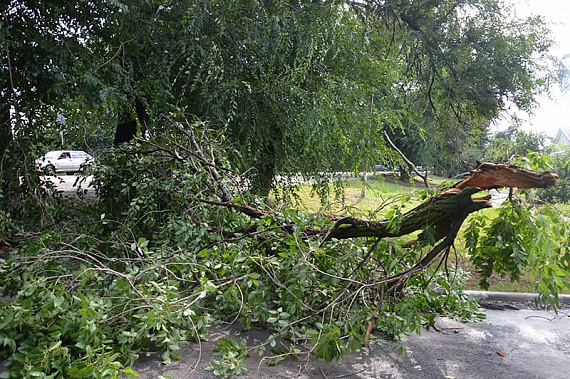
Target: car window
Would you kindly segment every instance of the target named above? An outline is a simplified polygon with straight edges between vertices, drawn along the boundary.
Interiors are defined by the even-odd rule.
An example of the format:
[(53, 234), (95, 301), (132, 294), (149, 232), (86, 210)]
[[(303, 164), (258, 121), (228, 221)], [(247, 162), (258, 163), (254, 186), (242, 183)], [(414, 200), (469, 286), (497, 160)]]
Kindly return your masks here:
[(67, 159), (65, 158), (70, 159), (71, 157), (71, 156), (69, 152), (63, 152), (58, 159)]

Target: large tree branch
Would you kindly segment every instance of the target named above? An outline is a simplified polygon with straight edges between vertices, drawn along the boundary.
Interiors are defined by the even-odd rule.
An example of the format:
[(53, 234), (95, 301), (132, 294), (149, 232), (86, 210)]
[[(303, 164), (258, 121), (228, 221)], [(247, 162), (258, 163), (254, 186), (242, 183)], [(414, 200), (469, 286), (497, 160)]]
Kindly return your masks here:
[(452, 223), (460, 220), (461, 222), (471, 213), (481, 209), (491, 207), (489, 196), (477, 199), (472, 199), (471, 195), (481, 190), (475, 188), (471, 188), (464, 191), (448, 191), (411, 210), (404, 214), (400, 222), (395, 225), (390, 225), (390, 220), (374, 221), (368, 221), (348, 217), (341, 219), (330, 229), (323, 231), (315, 231), (314, 234), (324, 234), (327, 238), (346, 239), (360, 237), (373, 237), (377, 238), (396, 237), (410, 234), (419, 230), (425, 230), (431, 227), (435, 228), (435, 234), (436, 240), (443, 238)]
[(209, 185), (209, 188), (213, 190), (217, 197), (223, 202), (228, 203), (232, 201), (233, 197), (230, 191), (216, 167), (215, 162), (215, 157), (213, 153), (211, 153), (209, 159), (206, 153), (203, 151), (202, 144), (198, 142), (192, 128), (184, 128), (175, 121), (167, 117), (165, 117), (175, 128), (189, 138), (195, 151), (197, 156), (205, 163), (203, 167), (209, 174), (216, 185)]
[(470, 176), (454, 185), (454, 188), (459, 189), (471, 188), (489, 189), (503, 187), (513, 187), (526, 189), (531, 188), (547, 188), (553, 186), (559, 177), (555, 174), (550, 172), (544, 172), (540, 173), (528, 170), (519, 167), (503, 164), (481, 163), (472, 170)]
[(399, 225), (390, 225), (390, 220), (374, 221), (367, 221), (348, 217), (339, 219), (331, 229), (313, 231), (312, 234), (325, 235), (327, 239), (333, 238), (342, 239), (361, 237), (372, 237), (381, 238), (402, 236), (420, 230), (434, 229), (436, 241), (446, 236), (448, 231), (459, 222), (459, 226), (469, 214), (484, 208), (491, 207), (490, 196), (475, 198), (471, 196), (483, 190), (501, 187), (536, 188), (546, 188), (555, 184), (558, 178), (556, 174), (548, 172), (540, 173), (523, 169), (518, 167), (501, 164), (480, 163), (471, 173), (469, 177), (455, 184), (452, 188), (433, 198), (404, 214)]
[[(432, 230), (436, 242), (445, 237), (449, 239), (448, 231), (458, 229), (468, 215), (482, 209), (491, 207), (490, 195), (474, 198), (473, 195), (483, 190), (501, 187), (536, 188), (546, 188), (555, 184), (558, 177), (555, 173), (546, 172), (540, 173), (509, 165), (488, 163), (481, 163), (471, 171), (470, 176), (457, 183), (453, 187), (429, 200), (404, 214), (398, 222), (393, 222), (389, 220), (373, 221), (333, 215), (324, 215), (330, 219), (337, 221), (333, 227), (325, 229), (305, 229), (306, 236), (324, 236), (325, 240), (332, 239), (347, 239), (365, 237), (383, 238), (404, 236), (414, 232)], [(256, 219), (269, 213), (249, 206), (238, 205), (227, 202), (215, 202), (209, 201), (210, 204), (231, 207)]]

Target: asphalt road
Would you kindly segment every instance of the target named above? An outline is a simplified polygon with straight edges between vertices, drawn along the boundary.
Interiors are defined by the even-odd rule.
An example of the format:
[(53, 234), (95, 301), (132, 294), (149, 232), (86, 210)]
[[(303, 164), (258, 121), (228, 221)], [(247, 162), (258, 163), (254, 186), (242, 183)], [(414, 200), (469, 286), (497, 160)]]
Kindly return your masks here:
[(75, 175), (58, 174), (57, 176), (43, 176), (42, 179), (54, 183), (58, 190), (62, 191), (66, 196), (76, 195), (78, 190), (86, 192), (84, 194), (85, 198), (94, 198), (96, 197), (94, 189), (90, 186), (92, 178), (92, 176), (88, 176), (84, 177)]
[[(325, 363), (311, 356), (299, 355), (299, 360), (287, 359), (277, 366), (267, 366), (268, 360), (252, 352), (245, 362), (247, 373), (233, 378), (276, 378), (327, 379), (331, 378), (402, 379), (412, 378), (469, 379), (527, 379), (531, 378), (566, 379), (570, 377), (570, 307), (557, 313), (534, 309), (523, 309), (517, 310), (509, 308), (503, 309), (486, 309), (486, 322), (476, 323), (462, 323), (443, 317), (437, 318), (435, 328), (425, 330), (419, 335), (415, 334), (400, 342), (388, 342), (379, 339), (361, 352), (351, 353), (337, 363)], [(266, 330), (253, 328), (249, 331), (243, 331), (236, 325), (225, 328), (211, 327), (207, 340), (182, 347), (179, 353), (183, 358), (168, 365), (162, 365), (158, 354), (142, 357), (135, 364), (134, 368), (142, 378), (170, 377), (174, 379), (212, 379), (219, 378), (206, 369), (212, 359), (220, 359), (212, 354), (219, 338), (247, 339), (249, 348), (264, 343), (268, 335)], [(405, 357), (400, 356), (394, 349), (400, 345), (406, 348)], [(7, 370), (0, 360), (0, 373)]]
[[(570, 318), (567, 310), (558, 314), (534, 309), (508, 310), (486, 310), (487, 320), (481, 323), (462, 323), (446, 318), (438, 318), (434, 329), (426, 330), (419, 335), (411, 335), (404, 341), (398, 342), (408, 350), (403, 358), (395, 351), (396, 342), (385, 342), (372, 345), (361, 352), (351, 354), (338, 363), (324, 363), (313, 358), (299, 357), (298, 362), (288, 359), (279, 365), (270, 367), (254, 353), (246, 360), (247, 374), (235, 378), (420, 378), (479, 378), (483, 379), (540, 378), (561, 379), (570, 377)], [(209, 340), (187, 346), (180, 351), (183, 359), (166, 366), (161, 364), (159, 358), (155, 356), (141, 358), (134, 367), (142, 379), (170, 375), (173, 379), (191, 378), (203, 379), (216, 377), (206, 369), (211, 359), (219, 359), (211, 354), (218, 338), (224, 337), (246, 338), (250, 347), (263, 342), (268, 334), (262, 330), (241, 331), (233, 327), (228, 329), (219, 328), (211, 333)]]

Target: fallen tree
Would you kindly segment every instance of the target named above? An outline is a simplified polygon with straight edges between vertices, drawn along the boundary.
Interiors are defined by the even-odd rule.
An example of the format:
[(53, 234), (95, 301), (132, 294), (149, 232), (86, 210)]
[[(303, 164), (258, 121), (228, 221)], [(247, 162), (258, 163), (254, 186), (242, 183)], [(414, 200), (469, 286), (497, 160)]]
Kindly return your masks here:
[[(303, 238), (318, 239), (320, 244), (332, 240), (343, 240), (359, 238), (371, 238), (375, 240), (407, 236), (419, 231), (418, 238), (401, 245), (407, 249), (422, 241), (434, 247), (410, 268), (396, 274), (385, 277), (381, 282), (388, 283), (394, 282), (426, 268), (443, 252), (447, 255), (468, 215), (491, 206), (491, 195), (474, 197), (477, 193), (498, 188), (522, 189), (547, 188), (555, 185), (558, 177), (555, 173), (534, 171), (511, 165), (491, 163), (485, 162), (472, 166), (468, 176), (409, 211), (391, 219), (381, 220), (366, 220), (347, 216), (323, 213), (324, 217), (335, 223), (328, 228), (316, 228), (311, 225), (303, 225)], [(220, 235), (221, 239), (214, 243), (220, 243), (237, 237), (241, 239), (262, 234), (268, 230), (292, 233), (295, 227), (300, 228), (295, 222), (279, 220), (280, 211), (265, 206), (257, 207), (248, 204), (239, 189), (242, 185), (235, 180), (237, 173), (220, 165), (216, 143), (202, 131), (200, 141), (196, 135), (196, 128), (188, 122), (184, 124), (165, 118), (167, 124), (185, 137), (186, 145), (180, 139), (176, 140), (169, 138), (158, 144), (148, 141), (139, 141), (150, 146), (149, 153), (158, 151), (166, 154), (173, 159), (185, 161), (194, 173), (207, 173), (202, 182), (214, 197), (209, 199), (193, 196), (185, 199), (189, 202), (198, 202), (217, 207), (224, 207), (241, 213), (253, 219), (266, 218), (264, 226), (257, 224), (248, 225), (237, 230), (229, 230), (210, 228), (210, 232)], [(238, 200), (233, 194), (239, 194)], [(202, 222), (195, 218), (196, 223)]]
[[(491, 207), (491, 195), (475, 197), (478, 192), (499, 188), (521, 189), (546, 188), (554, 186), (558, 178), (555, 173), (534, 171), (510, 165), (491, 163), (479, 163), (471, 168), (469, 175), (442, 192), (435, 195), (420, 205), (399, 216), (384, 220), (366, 220), (347, 216), (323, 213), (324, 217), (335, 223), (331, 227), (316, 228), (312, 225), (299, 226), (295, 221), (278, 219), (281, 213), (264, 205), (261, 209), (245, 203), (241, 192), (238, 200), (232, 195), (240, 185), (220, 173), (235, 175), (234, 171), (218, 166), (212, 140), (203, 139), (199, 143), (194, 130), (188, 122), (184, 125), (167, 118), (168, 123), (189, 139), (191, 147), (170, 140), (170, 147), (153, 145), (154, 149), (167, 152), (169, 156), (191, 162), (189, 166), (196, 172), (205, 172), (209, 174), (204, 180), (205, 185), (215, 196), (218, 200), (211, 200), (195, 197), (187, 199), (218, 207), (224, 207), (241, 213), (253, 219), (265, 219), (263, 226), (256, 223), (232, 231), (213, 228), (208, 230), (222, 237), (213, 244), (262, 235), (268, 232), (282, 231), (289, 234), (301, 228), (303, 238), (318, 240), (320, 244), (334, 240), (346, 240), (360, 238), (370, 238), (377, 241), (387, 238), (403, 237), (420, 232), (417, 238), (401, 244), (406, 250), (418, 244), (422, 250), (427, 245), (433, 247), (426, 253), (421, 253), (419, 258), (414, 264), (402, 271), (385, 276), (373, 282), (375, 285), (395, 283), (389, 290), (411, 276), (425, 269), (442, 254), (446, 259), (466, 218), (471, 214), (480, 210)], [(374, 249), (371, 249), (359, 266), (370, 257)], [(414, 256), (418, 251), (411, 250), (410, 255)], [(490, 275), (489, 270), (484, 268), (485, 275)]]
[(397, 228), (390, 225), (390, 220), (374, 221), (361, 220), (350, 217), (344, 217), (339, 219), (331, 229), (311, 232), (311, 234), (324, 234), (328, 238), (344, 239), (348, 238), (365, 237), (381, 238), (403, 236), (414, 232), (418, 230), (435, 229), (435, 240), (439, 240), (449, 235), (449, 230), (454, 230), (463, 223), (468, 215), (482, 209), (491, 207), (490, 195), (473, 199), (474, 194), (485, 190), (508, 187), (513, 188), (547, 188), (555, 185), (558, 178), (556, 174), (549, 172), (539, 173), (509, 165), (488, 163), (480, 163), (473, 169), (468, 177), (455, 184), (452, 188), (430, 199), (426, 202), (404, 214)]
[(461, 268), (446, 264), (461, 229), (473, 263), (486, 277), (495, 271), (515, 276), (527, 267), (541, 276), (536, 280), (547, 301), (552, 301), (565, 283), (570, 265), (566, 227), (548, 207), (534, 208), (515, 195), (493, 220), (478, 215), (465, 222), (469, 215), (490, 207), (489, 196), (476, 196), (479, 192), (495, 187), (544, 188), (556, 182), (556, 174), (530, 171), (511, 166), (483, 163), (474, 168), (467, 177), (405, 213), (394, 212), (384, 220), (370, 220), (326, 213), (310, 213), (249, 195), (239, 173), (228, 167), (223, 139), (200, 123), (181, 123), (166, 119), (151, 139), (137, 141), (107, 154), (91, 168), (100, 201), (93, 203), (55, 203), (68, 208), (57, 210), (63, 222), (45, 226), (43, 232), (10, 237), (9, 255), (0, 269), (3, 278), (0, 294), (11, 302), (0, 302), (0, 319), (6, 320), (0, 329), (0, 349), (14, 375), (27, 376), (31, 358), (39, 371), (70, 376), (102, 374), (132, 364), (141, 351), (161, 350), (164, 363), (169, 361), (183, 342), (202, 339), (210, 324), (239, 322), (246, 329), (258, 324), (275, 332), (259, 349), (275, 345), (277, 336), (286, 339), (285, 350), (268, 360), (275, 363), (289, 356), (313, 355), (330, 361), (369, 342), (374, 330), (391, 339), (432, 325), (437, 313), (464, 320), (480, 318), (475, 302), (460, 295), (466, 282)]
[[(449, 189), (431, 198), (427, 201), (402, 215), (396, 224), (393, 220), (372, 221), (329, 214), (325, 216), (336, 221), (333, 227), (318, 230), (308, 229), (304, 232), (307, 237), (322, 237), (324, 241), (334, 239), (340, 240), (365, 237), (379, 239), (409, 235), (417, 231), (423, 231), (414, 243), (425, 238), (428, 231), (432, 240), (441, 242), (409, 269), (384, 279), (376, 284), (396, 282), (427, 267), (443, 252), (448, 252), (453, 245), (459, 231), (465, 220), (471, 213), (491, 207), (491, 195), (476, 198), (472, 196), (482, 191), (499, 188), (547, 188), (556, 184), (558, 176), (551, 172), (537, 172), (510, 165), (490, 163), (480, 163), (470, 171), (468, 177), (456, 183)], [(215, 202), (216, 205), (231, 207), (253, 217), (258, 217), (268, 212), (243, 205), (239, 206), (229, 202), (225, 203)], [(240, 233), (258, 233), (258, 228), (251, 228), (240, 231)]]

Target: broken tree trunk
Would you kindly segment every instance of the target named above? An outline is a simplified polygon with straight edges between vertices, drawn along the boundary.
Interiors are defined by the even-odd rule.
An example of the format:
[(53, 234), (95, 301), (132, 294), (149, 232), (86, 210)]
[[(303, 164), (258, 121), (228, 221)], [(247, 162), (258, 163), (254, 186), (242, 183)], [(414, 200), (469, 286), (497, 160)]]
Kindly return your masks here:
[(465, 219), (467, 215), (478, 210), (491, 207), (489, 196), (473, 200), (472, 195), (481, 190), (472, 188), (461, 191), (448, 191), (413, 209), (403, 215), (399, 225), (390, 225), (389, 220), (375, 221), (368, 221), (348, 217), (339, 219), (333, 227), (325, 231), (320, 231), (314, 234), (325, 234), (327, 239), (346, 239), (360, 237), (372, 237), (381, 238), (403, 236), (419, 230), (425, 230), (431, 227), (435, 228), (435, 239), (439, 240), (445, 236), (451, 224)]
[(381, 238), (403, 236), (418, 230), (426, 230), (433, 227), (436, 241), (448, 235), (448, 231), (461, 224), (469, 214), (484, 208), (491, 207), (490, 196), (475, 198), (471, 197), (476, 193), (488, 189), (504, 187), (531, 188), (546, 188), (555, 184), (558, 177), (556, 174), (548, 172), (539, 173), (508, 165), (488, 163), (482, 163), (470, 172), (470, 176), (456, 184), (448, 190), (404, 214), (398, 226), (390, 225), (389, 220), (377, 221), (369, 221), (357, 219), (350, 217), (340, 218), (332, 228), (326, 230), (312, 231), (311, 234), (322, 234), (327, 238), (346, 239), (360, 237), (372, 237)]
[[(323, 215), (336, 222), (334, 226), (326, 229), (305, 229), (306, 236), (324, 236), (326, 240), (331, 239), (348, 239), (362, 237), (372, 237), (380, 239), (390, 237), (404, 236), (420, 230), (425, 232), (430, 228), (433, 232), (432, 236), (438, 241), (445, 237), (452, 244), (455, 235), (449, 235), (449, 230), (458, 230), (461, 225), (468, 215), (482, 209), (491, 207), (490, 195), (476, 198), (472, 196), (481, 191), (496, 188), (509, 187), (526, 188), (547, 188), (554, 185), (559, 177), (555, 174), (550, 172), (536, 172), (504, 164), (480, 163), (471, 171), (469, 176), (456, 184), (448, 190), (434, 197), (404, 214), (396, 225), (389, 220), (373, 221), (328, 214)], [(246, 205), (240, 205), (225, 201), (221, 202), (202, 201), (209, 203), (233, 208), (256, 219), (269, 213)]]
[[(373, 282), (365, 284), (367, 288), (380, 285), (387, 285), (386, 292), (396, 294), (409, 278), (417, 273), (421, 272), (440, 257), (446, 257), (454, 243), (457, 235), (468, 215), (479, 210), (491, 207), (490, 196), (473, 197), (480, 191), (502, 187), (535, 188), (548, 188), (556, 183), (557, 175), (549, 172), (539, 173), (508, 165), (487, 163), (478, 164), (465, 179), (457, 183), (449, 189), (393, 220), (373, 221), (327, 214), (322, 215), (336, 223), (331, 227), (324, 228), (322, 222), (317, 222), (318, 227), (302, 225), (276, 210), (251, 206), (243, 202), (244, 197), (235, 200), (225, 184), (233, 181), (222, 175), (231, 172), (216, 165), (215, 153), (217, 146), (214, 139), (206, 138), (206, 145), (199, 147), (202, 142), (197, 140), (181, 125), (173, 124), (184, 137), (182, 141), (190, 141), (190, 146), (184, 146), (175, 141), (170, 141), (177, 148), (172, 150), (158, 146), (152, 147), (162, 152), (167, 151), (173, 159), (189, 159), (192, 171), (208, 173), (204, 186), (220, 201), (192, 196), (187, 197), (190, 206), (194, 201), (211, 205), (230, 208), (253, 219), (265, 219), (261, 222), (252, 222), (239, 230), (229, 231), (209, 227), (210, 232), (219, 234), (219, 239), (211, 243), (216, 244), (248, 238), (263, 238), (263, 234), (279, 232), (286, 234), (301, 231), (306, 239), (320, 239), (321, 243), (331, 239), (372, 238), (379, 240), (383, 238), (404, 236), (417, 232), (422, 232), (417, 238), (430, 243), (417, 245), (405, 253), (415, 254), (416, 262), (397, 274), (383, 268), (384, 276), (372, 278)], [(372, 258), (378, 244), (372, 244), (350, 276), (355, 277), (367, 261)], [(402, 248), (411, 248), (414, 242), (402, 244)], [(199, 219), (191, 215), (195, 223), (202, 223)], [(374, 257), (382, 266), (382, 258)]]
[(368, 221), (347, 217), (338, 219), (333, 227), (325, 230), (309, 231), (308, 235), (323, 235), (325, 240), (334, 238), (343, 239), (362, 237), (384, 238), (402, 236), (421, 230), (418, 240), (422, 239), (428, 230), (432, 230), (432, 235), (437, 244), (413, 266), (407, 270), (383, 279), (381, 283), (397, 286), (400, 281), (410, 277), (426, 268), (441, 254), (447, 254), (454, 243), (457, 235), (464, 221), (469, 214), (482, 209), (491, 207), (490, 195), (474, 198), (474, 194), (483, 190), (504, 187), (533, 188), (546, 188), (555, 184), (558, 178), (556, 174), (548, 172), (539, 173), (508, 165), (487, 163), (481, 163), (471, 171), (470, 176), (456, 184), (448, 190), (404, 214), (397, 226), (387, 220), (381, 221)]
[(504, 187), (513, 187), (526, 189), (531, 188), (547, 188), (553, 186), (556, 182), (558, 178), (556, 174), (549, 172), (538, 173), (513, 166), (503, 164), (481, 163), (472, 170), (469, 177), (457, 183), (453, 188), (460, 189), (470, 188), (488, 189)]

